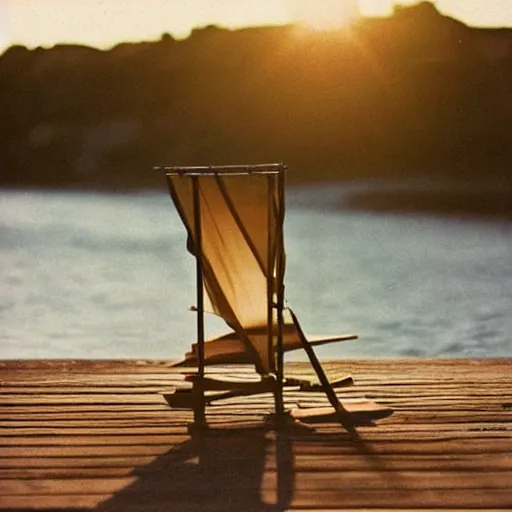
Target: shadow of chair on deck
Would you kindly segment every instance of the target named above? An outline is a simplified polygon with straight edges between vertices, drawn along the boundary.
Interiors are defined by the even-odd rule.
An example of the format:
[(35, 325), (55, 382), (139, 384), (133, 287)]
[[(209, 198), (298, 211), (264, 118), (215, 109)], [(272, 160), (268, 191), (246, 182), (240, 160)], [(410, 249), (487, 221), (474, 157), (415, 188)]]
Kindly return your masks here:
[[(320, 432), (307, 430), (269, 431), (260, 425), (256, 427), (216, 429), (192, 434), (190, 439), (171, 449), (146, 466), (134, 469), (132, 475), (137, 478), (133, 483), (115, 493), (111, 498), (100, 504), (97, 510), (104, 512), (168, 512), (223, 512), (228, 510), (250, 512), (277, 512), (286, 510), (293, 506), (316, 506), (325, 502), (342, 508), (346, 503), (349, 486), (345, 480), (358, 475), (345, 466), (344, 457), (358, 457), (366, 474), (367, 483), (371, 480), (380, 481), (385, 489), (402, 488), (400, 471), (391, 471), (386, 462), (372, 445), (360, 440), (356, 442), (344, 431)], [(343, 479), (338, 483), (324, 485), (322, 472), (331, 473), (332, 457), (338, 459), (339, 465), (330, 476)], [(305, 480), (311, 477), (312, 482), (304, 487)], [(324, 467), (322, 457), (331, 462)]]
[[(135, 469), (133, 475), (137, 477), (136, 481), (115, 494), (111, 498), (99, 505), (98, 510), (105, 512), (115, 511), (136, 512), (201, 511), (208, 512), (233, 510), (273, 512), (288, 509), (293, 497), (294, 483), (294, 457), (291, 437), (285, 433), (276, 434), (275, 443), (262, 427), (252, 429), (216, 431), (193, 435), (190, 439), (159, 457), (147, 466)], [(275, 464), (270, 464), (274, 459), (267, 457), (268, 452), (275, 445)]]

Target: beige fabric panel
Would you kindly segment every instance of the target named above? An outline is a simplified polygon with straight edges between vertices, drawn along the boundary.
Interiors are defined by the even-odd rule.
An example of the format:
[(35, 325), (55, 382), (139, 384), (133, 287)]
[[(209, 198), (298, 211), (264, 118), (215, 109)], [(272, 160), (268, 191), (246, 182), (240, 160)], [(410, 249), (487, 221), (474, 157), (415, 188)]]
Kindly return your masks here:
[[(247, 331), (267, 326), (269, 293), (267, 275), (271, 275), (271, 296), (275, 301), (276, 243), (279, 224), (277, 175), (258, 175), (236, 175), (168, 176), (174, 191), (174, 198), (192, 242), (190, 249), (193, 253), (198, 238), (195, 232), (193, 179), (198, 181), (202, 231), (202, 245), (204, 284), (213, 311), (220, 316), (235, 330), (246, 345), (246, 350), (254, 357), (257, 370), (267, 373), (273, 370), (274, 364), (270, 353), (268, 336), (252, 335)], [(276, 323), (274, 312), (272, 324)], [(275, 344), (275, 335), (270, 343)]]

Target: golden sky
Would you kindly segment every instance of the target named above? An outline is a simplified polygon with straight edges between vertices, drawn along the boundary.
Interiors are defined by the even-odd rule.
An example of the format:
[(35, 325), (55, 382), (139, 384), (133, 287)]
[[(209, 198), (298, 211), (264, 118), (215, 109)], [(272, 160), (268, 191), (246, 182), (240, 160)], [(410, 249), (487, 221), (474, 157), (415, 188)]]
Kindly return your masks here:
[[(186, 37), (192, 28), (213, 24), (231, 28), (254, 25), (291, 23), (299, 21), (314, 28), (334, 28), (354, 18), (358, 12), (365, 16), (390, 14), (395, 0), (0, 0), (0, 51), (12, 44), (23, 44), (29, 47), (48, 46), (61, 42), (81, 43), (106, 48), (122, 41), (154, 40), (167, 32), (178, 38)], [(440, 11), (475, 26), (512, 26), (512, 0), (437, 0), (436, 5)], [(418, 0), (398, 0), (399, 4), (416, 4)]]

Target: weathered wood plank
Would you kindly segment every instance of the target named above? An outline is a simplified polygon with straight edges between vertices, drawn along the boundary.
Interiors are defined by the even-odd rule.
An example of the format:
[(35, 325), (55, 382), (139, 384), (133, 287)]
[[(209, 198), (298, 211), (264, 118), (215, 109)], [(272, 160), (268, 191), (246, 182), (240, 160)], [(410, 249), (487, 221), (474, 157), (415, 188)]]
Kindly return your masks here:
[[(147, 465), (156, 460), (156, 455), (129, 455), (117, 456), (113, 454), (100, 457), (80, 454), (75, 457), (46, 457), (39, 460), (27, 463), (26, 458), (8, 458), (0, 464), (0, 479), (44, 478), (53, 477), (61, 478), (80, 477), (126, 476), (136, 472), (135, 468)], [(421, 471), (431, 471), (434, 467), (438, 473), (449, 470), (469, 472), (473, 471), (486, 472), (509, 472), (512, 464), (511, 455), (498, 454), (442, 455), (419, 455), (413, 458), (408, 455), (391, 455), (386, 455), (385, 464), (378, 469), (382, 472)], [(341, 472), (366, 470), (379, 464), (378, 455), (363, 458), (359, 455), (346, 454), (342, 456), (320, 458), (314, 454), (302, 454), (294, 457), (294, 468), (296, 472), (319, 472), (324, 471)], [(277, 463), (274, 457), (268, 456), (265, 463), (265, 471), (278, 471)], [(221, 471), (225, 464), (225, 460), (218, 460), (217, 467)], [(257, 458), (248, 456), (242, 459), (248, 464)], [(209, 467), (215, 467), (215, 463), (209, 463)]]
[[(365, 378), (381, 375), (385, 377), (418, 378), (430, 379), (433, 384), (438, 380), (448, 381), (458, 377), (471, 380), (485, 381), (489, 378), (502, 377), (506, 379), (510, 368), (510, 359), (437, 359), (367, 360), (321, 361), (327, 373), (339, 374), (342, 370), (355, 375), (359, 373)], [(179, 374), (186, 371), (193, 373), (194, 369), (178, 369), (172, 367), (172, 362), (165, 360), (39, 360), (25, 361), (7, 360), (0, 362), (0, 371), (4, 376), (6, 372), (43, 372), (47, 375), (57, 375), (57, 372), (92, 374), (98, 375), (105, 374), (110, 377), (116, 374)], [(249, 366), (239, 366), (219, 367), (213, 366), (207, 368), (207, 373), (216, 374), (255, 374)], [(314, 375), (308, 363), (288, 363), (287, 373), (295, 374)]]
[(280, 500), (287, 505), (280, 510), (308, 509), (316, 511), (320, 508), (337, 510), (349, 508), (362, 509), (367, 508), (367, 502), (378, 503), (381, 509), (383, 505), (392, 510), (403, 510), (404, 507), (424, 510), (433, 508), (442, 510), (453, 509), (503, 509), (512, 507), (512, 502), (509, 491), (490, 489), (482, 489), (475, 493), (465, 492), (454, 492), (445, 488), (434, 492), (427, 490), (396, 490), (390, 489), (366, 490), (356, 489), (348, 493), (335, 490), (325, 490), (321, 492), (305, 490), (295, 490), (292, 496), (286, 495), (279, 500), (279, 492), (274, 489), (266, 489), (256, 493), (252, 490), (242, 489), (233, 489), (228, 493), (220, 493), (214, 490), (190, 492), (190, 490), (170, 490), (160, 493), (144, 493), (142, 489), (136, 493), (120, 493), (114, 496), (78, 494), (51, 496), (46, 495), (18, 496), (7, 496), (2, 499), (3, 510), (16, 509), (32, 509), (36, 506), (42, 509), (55, 509), (88, 510), (99, 506), (98, 510), (111, 511), (128, 510), (132, 512), (146, 512), (172, 510), (189, 511), (222, 512), (229, 510), (262, 510), (273, 505), (277, 508)]
[[(296, 471), (293, 478), (281, 485), (282, 490), (315, 491), (321, 493), (335, 490), (340, 493), (347, 493), (359, 490), (364, 491), (386, 490), (405, 491), (451, 490), (455, 493), (462, 490), (488, 490), (505, 491), (510, 490), (511, 471), (472, 473), (448, 470), (442, 472), (432, 471), (406, 471), (381, 473), (379, 477), (374, 471)], [(124, 477), (82, 478), (49, 479), (45, 478), (15, 480), (15, 479), (0, 480), (0, 496), (23, 495), (60, 495), (65, 488), (68, 494), (103, 494), (115, 492), (122, 489), (126, 492), (137, 492), (137, 486), (132, 486), (137, 480), (137, 475)], [(175, 491), (185, 491), (191, 488), (190, 475), (186, 472), (173, 474), (171, 478), (157, 477), (145, 480), (144, 487), (145, 492), (159, 494), (168, 492), (169, 485)], [(249, 472), (236, 474), (236, 479), (215, 479), (215, 488), (219, 493), (233, 490), (250, 489), (254, 486), (254, 475)], [(266, 470), (260, 485), (263, 492), (277, 489), (276, 473)], [(193, 485), (194, 492), (208, 491), (213, 488), (212, 482), (205, 479), (198, 479)]]
[[(177, 510), (185, 512), (225, 512), (229, 510), (266, 510), (272, 510), (271, 506), (284, 511), (315, 511), (340, 510), (340, 502), (343, 510), (360, 510), (366, 508), (366, 503), (371, 502), (378, 503), (378, 510), (387, 505), (386, 510), (395, 510), (420, 509), (426, 512), (434, 510), (465, 510), (478, 508), (484, 510), (503, 510), (503, 503), (511, 504), (506, 492), (501, 492), (492, 489), (480, 491), (476, 496), (462, 493), (455, 494), (447, 490), (436, 492), (422, 491), (354, 491), (347, 495), (334, 491), (319, 493), (304, 491), (296, 491), (290, 501), (286, 496), (280, 500), (276, 491), (269, 490), (259, 494), (246, 490), (235, 490), (231, 493), (222, 496), (213, 491), (192, 494), (188, 491), (176, 491), (171, 494), (159, 494), (151, 496), (142, 492), (136, 495), (120, 495), (106, 498), (98, 495), (15, 496), (3, 499), (2, 506), (4, 510), (21, 509), (33, 509), (36, 504), (38, 509), (68, 509), (76, 512), (94, 509), (103, 511), (158, 512)], [(287, 506), (279, 508), (279, 501), (284, 502)]]

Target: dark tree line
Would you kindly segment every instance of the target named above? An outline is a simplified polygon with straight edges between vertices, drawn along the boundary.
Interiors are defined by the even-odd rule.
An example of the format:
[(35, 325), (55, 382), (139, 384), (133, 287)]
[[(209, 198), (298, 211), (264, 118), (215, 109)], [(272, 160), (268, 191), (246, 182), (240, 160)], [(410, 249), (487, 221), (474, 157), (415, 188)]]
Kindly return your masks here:
[(390, 19), (363, 20), (351, 29), (334, 34), (306, 34), (291, 26), (254, 28), (231, 31), (211, 27), (195, 30), (187, 40), (177, 41), (165, 34), (157, 43), (120, 44), (107, 52), (80, 46), (58, 45), (50, 49), (11, 47), (0, 58), (0, 185), (126, 187), (160, 185), (160, 178), (150, 171), (155, 164), (196, 165), (283, 161), (291, 165), (290, 178), (298, 180), (425, 176), (467, 179), (489, 176), (510, 181), (512, 160), (512, 29), (476, 29), (439, 14), (432, 4), (425, 2), (413, 7), (398, 8)]

